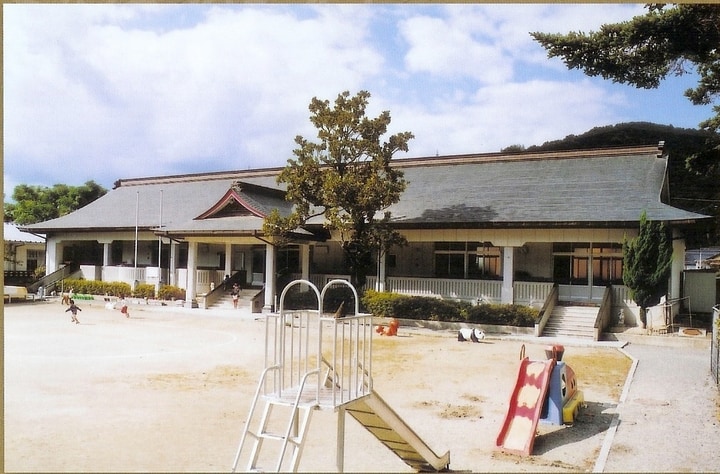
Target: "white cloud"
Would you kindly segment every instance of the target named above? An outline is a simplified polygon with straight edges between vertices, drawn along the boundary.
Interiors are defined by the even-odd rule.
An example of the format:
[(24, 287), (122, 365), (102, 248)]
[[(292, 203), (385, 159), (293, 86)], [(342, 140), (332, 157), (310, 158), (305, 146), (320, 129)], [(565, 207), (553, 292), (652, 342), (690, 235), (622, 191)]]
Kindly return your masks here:
[(409, 49), (405, 57), (405, 61), (410, 72), (425, 72), (442, 77), (452, 77), (458, 75), (474, 78), (484, 83), (498, 83), (510, 79), (512, 74), (511, 64), (494, 45), (478, 42), (472, 37), (472, 32), (458, 24), (440, 18), (416, 17), (401, 22), (400, 29), (409, 44)]
[(581, 133), (595, 126), (613, 123), (618, 117), (613, 108), (622, 104), (623, 98), (609, 95), (602, 89), (586, 80), (577, 84), (546, 81), (535, 81), (480, 87), (470, 100), (455, 101), (451, 96), (437, 109), (430, 114), (422, 103), (408, 108), (398, 103), (393, 111), (393, 124), (399, 130), (408, 124), (417, 138), (410, 143), (411, 156), (425, 156), (487, 152), (494, 152), (511, 145), (520, 144), (525, 146), (536, 145), (568, 135)]
[(340, 5), (332, 4), (286, 5), (212, 4), (200, 5), (97, 5), (9, 4), (4, 7), (5, 186), (11, 194), (13, 183), (74, 184), (93, 179), (107, 186), (118, 178), (283, 165), (292, 155), (295, 134), (315, 139), (307, 108), (312, 96), (332, 100), (340, 91), (365, 89), (372, 93), (368, 116), (391, 110), (393, 132), (411, 130), (416, 136), (408, 156), (495, 151), (512, 144), (534, 145), (619, 120), (632, 120), (633, 111), (641, 109), (631, 88), (622, 89), (565, 69), (560, 60), (547, 61), (546, 53), (528, 34), (532, 31), (559, 32), (596, 29), (602, 23), (620, 21), (643, 12), (642, 5), (497, 4), (493, 5)]
[[(6, 156), (21, 156), (39, 166), (51, 156), (60, 161), (73, 159), (104, 160), (104, 172), (120, 176), (143, 174), (153, 161), (179, 167), (189, 160), (206, 160), (207, 167), (243, 167), (243, 158), (251, 157), (256, 165), (281, 164), (290, 156), (293, 136), (301, 130), (288, 133), (287, 124), (307, 124), (307, 106), (312, 95), (331, 96), (344, 89), (359, 89), (365, 77), (378, 73), (384, 59), (363, 42), (364, 30), (360, 15), (347, 8), (330, 9), (302, 20), (282, 9), (214, 6), (206, 17), (190, 27), (157, 31), (127, 27), (121, 22), (107, 20), (108, 15), (76, 15), (77, 11), (88, 12), (93, 8), (67, 7), (44, 10), (39, 23), (32, 23), (30, 17), (39, 12), (19, 9), (6, 16), (6, 23), (12, 23), (18, 36), (27, 36), (25, 41), (14, 42), (6, 50), (6, 59), (14, 65), (5, 76), (6, 107), (14, 112), (6, 121)], [(126, 13), (123, 19), (134, 19), (134, 13)], [(286, 144), (279, 153), (276, 146)], [(44, 137), (34, 142), (32, 136)]]

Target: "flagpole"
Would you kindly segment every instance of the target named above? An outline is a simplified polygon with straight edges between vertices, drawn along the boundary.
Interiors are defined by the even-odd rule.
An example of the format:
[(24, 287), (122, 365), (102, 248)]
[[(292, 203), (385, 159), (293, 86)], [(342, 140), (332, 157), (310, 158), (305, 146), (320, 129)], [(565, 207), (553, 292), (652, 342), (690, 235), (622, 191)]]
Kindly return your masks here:
[(135, 228), (134, 256), (134, 268), (132, 289), (133, 291), (136, 289), (137, 277), (137, 270), (138, 248), (138, 237), (139, 215), (139, 190), (136, 193), (136, 205)]
[(161, 259), (162, 253), (162, 238), (161, 234), (162, 228), (163, 199), (163, 191), (161, 188), (160, 193), (160, 209), (158, 241), (158, 278), (156, 290), (156, 295), (159, 295), (160, 285), (161, 287), (162, 273)]

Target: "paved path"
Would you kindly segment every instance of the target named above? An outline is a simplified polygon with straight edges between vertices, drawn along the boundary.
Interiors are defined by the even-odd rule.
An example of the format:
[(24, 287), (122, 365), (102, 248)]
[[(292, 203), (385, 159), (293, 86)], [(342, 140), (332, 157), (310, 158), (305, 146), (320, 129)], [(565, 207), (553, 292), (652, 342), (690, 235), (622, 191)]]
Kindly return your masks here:
[(606, 472), (717, 472), (720, 468), (720, 423), (718, 419), (718, 391), (714, 385), (709, 371), (710, 357), (708, 348), (654, 346), (630, 343), (625, 349), (638, 363), (624, 401), (618, 406), (619, 421), (608, 455), (602, 470)]

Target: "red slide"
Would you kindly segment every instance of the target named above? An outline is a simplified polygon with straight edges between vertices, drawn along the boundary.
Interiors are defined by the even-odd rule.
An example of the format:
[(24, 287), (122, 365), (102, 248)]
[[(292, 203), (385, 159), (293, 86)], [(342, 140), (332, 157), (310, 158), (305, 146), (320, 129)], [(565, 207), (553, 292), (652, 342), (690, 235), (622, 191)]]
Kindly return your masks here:
[(551, 373), (556, 363), (556, 359), (540, 360), (534, 360), (524, 357), (521, 362), (515, 387), (512, 393), (507, 414), (501, 430), (497, 438), (496, 447), (505, 452), (527, 456), (532, 453), (536, 429), (549, 384)]

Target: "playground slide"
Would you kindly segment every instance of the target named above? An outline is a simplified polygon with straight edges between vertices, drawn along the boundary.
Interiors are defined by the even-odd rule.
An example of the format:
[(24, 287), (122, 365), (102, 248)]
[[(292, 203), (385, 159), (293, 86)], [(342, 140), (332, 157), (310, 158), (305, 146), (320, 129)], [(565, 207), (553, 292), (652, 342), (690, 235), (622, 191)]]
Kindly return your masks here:
[(357, 421), (408, 465), (419, 472), (448, 470), (450, 459), (449, 451), (442, 456), (437, 456), (425, 443), (404, 421), (374, 390), (370, 395), (359, 399), (349, 404), (346, 408), (346, 412), (353, 416)]
[(556, 363), (556, 359), (540, 360), (531, 360), (525, 356), (521, 361), (516, 384), (512, 393), (507, 414), (496, 443), (497, 447), (503, 451), (526, 456), (531, 454), (534, 442), (537, 425), (541, 414), (543, 404), (548, 388), (551, 374)]

